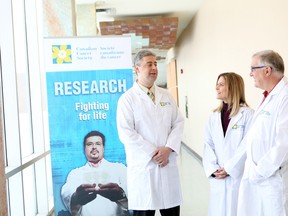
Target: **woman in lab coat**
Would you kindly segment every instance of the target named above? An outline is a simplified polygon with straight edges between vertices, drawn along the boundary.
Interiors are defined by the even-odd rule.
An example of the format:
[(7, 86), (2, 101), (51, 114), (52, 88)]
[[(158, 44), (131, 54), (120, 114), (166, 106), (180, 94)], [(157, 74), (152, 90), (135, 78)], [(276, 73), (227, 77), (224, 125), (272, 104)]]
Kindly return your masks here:
[(237, 205), (239, 184), (242, 176), (245, 158), (245, 146), (242, 145), (241, 142), (247, 130), (248, 125), (254, 111), (246, 104), (245, 95), (244, 82), (241, 76), (232, 72), (227, 73), (223, 73), (218, 76), (216, 84), (216, 96), (221, 102), (219, 106), (212, 113), (206, 126), (204, 145), (203, 164), (206, 175), (209, 179), (210, 187), (209, 216), (235, 216), (237, 213)]

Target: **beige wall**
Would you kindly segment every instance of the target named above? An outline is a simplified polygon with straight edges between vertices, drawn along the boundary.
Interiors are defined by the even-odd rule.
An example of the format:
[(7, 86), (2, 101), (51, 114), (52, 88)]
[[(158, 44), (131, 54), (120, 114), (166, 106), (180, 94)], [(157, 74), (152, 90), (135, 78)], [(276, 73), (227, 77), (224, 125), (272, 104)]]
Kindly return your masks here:
[[(179, 102), (182, 113), (185, 114), (185, 96), (188, 96), (189, 115), (189, 119), (186, 118), (184, 137), (183, 141), (202, 157), (204, 128), (211, 110), (220, 103), (215, 98), (215, 85), (218, 74), (229, 71), (233, 71), (239, 73), (244, 79), (246, 87), (246, 98), (249, 105), (255, 109), (261, 97), (262, 90), (255, 89), (252, 78), (249, 76), (250, 68), (251, 55), (257, 51), (265, 49), (273, 49), (281, 54), (288, 68), (288, 30), (287, 25), (288, 15), (287, 11), (288, 5), (288, 0), (216, 0), (206, 0), (193, 20), (181, 36), (174, 51), (177, 61), (177, 66), (179, 93)], [(182, 68), (184, 73), (179, 73)]]

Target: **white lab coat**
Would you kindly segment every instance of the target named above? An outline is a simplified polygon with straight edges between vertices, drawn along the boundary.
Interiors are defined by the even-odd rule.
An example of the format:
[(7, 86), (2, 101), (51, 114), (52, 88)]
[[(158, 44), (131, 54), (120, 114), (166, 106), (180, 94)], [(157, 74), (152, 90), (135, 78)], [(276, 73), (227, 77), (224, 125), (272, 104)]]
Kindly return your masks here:
[[(68, 175), (66, 182), (62, 187), (61, 192), (61, 196), (64, 204), (67, 209), (71, 212), (70, 205), (72, 195), (81, 184), (91, 184), (95, 183), (98, 185), (99, 183), (103, 184), (112, 183), (117, 183), (125, 192), (127, 196), (126, 166), (120, 163), (112, 163), (102, 158), (101, 164), (97, 167), (90, 167), (88, 163), (84, 166), (72, 170)], [(128, 211), (115, 202), (113, 202), (106, 198), (101, 196), (102, 195), (98, 195), (95, 199), (85, 205), (81, 207), (77, 215), (78, 216), (93, 216), (97, 215), (106, 216), (120, 216), (129, 215)]]
[(288, 193), (288, 174), (287, 170), (288, 152), (288, 88), (285, 80), (283, 78), (273, 89), (262, 104), (257, 109), (253, 117), (249, 131), (243, 141), (247, 146), (247, 159), (245, 164), (245, 168), (239, 191), (239, 195), (238, 216), (288, 216), (288, 205), (287, 201)]
[[(235, 216), (237, 212), (237, 202), (239, 185), (243, 172), (244, 164), (246, 155), (245, 154), (245, 146), (241, 144), (242, 139), (247, 131), (248, 126), (254, 112), (253, 109), (246, 107), (241, 107), (237, 115), (231, 118), (225, 136), (222, 128), (221, 117), (221, 112), (215, 112), (212, 113), (206, 126), (205, 135), (203, 160), (203, 164), (206, 175), (209, 179), (210, 186), (209, 215), (212, 216)], [(230, 176), (223, 179), (215, 179), (210, 175), (223, 166), (225, 170)]]
[[(184, 125), (184, 120), (174, 100), (167, 90), (155, 86), (155, 105), (152, 101), (139, 86), (136, 81), (132, 87), (121, 96), (118, 102), (117, 113), (117, 124), (119, 137), (125, 147), (127, 164), (127, 184), (129, 196), (128, 205), (129, 209), (136, 210), (149, 210), (166, 209), (180, 205), (182, 201), (182, 197), (176, 157), (179, 152)], [(153, 153), (157, 147), (166, 146), (174, 150), (170, 155), (168, 165), (162, 168), (157, 165), (152, 159)]]

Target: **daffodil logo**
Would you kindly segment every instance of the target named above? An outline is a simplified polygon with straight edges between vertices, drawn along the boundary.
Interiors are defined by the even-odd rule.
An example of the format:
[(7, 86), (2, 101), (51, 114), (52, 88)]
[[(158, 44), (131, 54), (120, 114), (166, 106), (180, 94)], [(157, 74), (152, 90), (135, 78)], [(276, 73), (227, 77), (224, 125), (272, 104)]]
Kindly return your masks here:
[(72, 63), (72, 54), (71, 45), (53, 45), (52, 48), (52, 52), (53, 64), (59, 64)]

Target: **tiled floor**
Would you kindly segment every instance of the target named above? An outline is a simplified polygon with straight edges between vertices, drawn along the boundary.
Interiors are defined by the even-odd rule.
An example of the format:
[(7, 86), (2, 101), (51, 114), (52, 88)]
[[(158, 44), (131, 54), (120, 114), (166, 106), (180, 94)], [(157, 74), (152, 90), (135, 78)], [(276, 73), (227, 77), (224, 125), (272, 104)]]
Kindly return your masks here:
[(181, 216), (207, 216), (208, 211), (209, 185), (208, 181), (204, 173), (200, 159), (195, 156), (189, 149), (184, 146), (182, 146), (180, 155), (179, 160), (179, 165), (182, 184), (183, 201), (183, 205), (181, 207)]
[[(181, 182), (183, 198), (183, 203), (180, 208), (181, 216), (207, 216), (208, 212), (209, 187), (208, 182), (203, 170), (201, 161), (190, 149), (183, 145), (181, 149), (181, 152), (179, 156), (179, 167), (181, 178)], [(156, 216), (160, 216), (160, 212), (156, 212)]]

